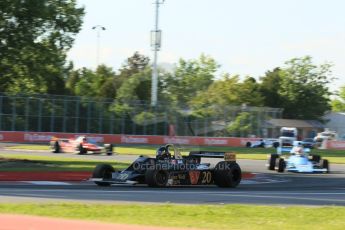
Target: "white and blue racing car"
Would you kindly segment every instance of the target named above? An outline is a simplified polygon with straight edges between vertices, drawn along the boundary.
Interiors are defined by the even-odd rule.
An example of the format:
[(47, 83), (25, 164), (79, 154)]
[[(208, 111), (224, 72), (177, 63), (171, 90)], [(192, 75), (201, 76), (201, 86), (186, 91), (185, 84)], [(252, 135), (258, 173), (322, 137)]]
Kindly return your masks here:
[(301, 142), (295, 141), (293, 146), (285, 147), (277, 147), (277, 154), (271, 154), (268, 160), (267, 166), (269, 170), (275, 170), (278, 172), (284, 172), (284, 171), (300, 173), (329, 173), (329, 162), (325, 159), (321, 159), (321, 156), (317, 155), (310, 155), (310, 148), (304, 148)]

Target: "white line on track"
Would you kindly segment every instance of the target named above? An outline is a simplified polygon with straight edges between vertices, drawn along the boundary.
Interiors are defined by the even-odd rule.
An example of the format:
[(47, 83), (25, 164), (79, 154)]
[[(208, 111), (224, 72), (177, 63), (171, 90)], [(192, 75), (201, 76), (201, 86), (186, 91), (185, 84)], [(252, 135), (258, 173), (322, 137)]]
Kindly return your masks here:
[(240, 184), (246, 185), (251, 184), (249, 185), (256, 184), (262, 184), (277, 183), (282, 183), (290, 181), (288, 180), (284, 180), (268, 179), (262, 179), (261, 182), (258, 178), (258, 180), (252, 179), (254, 180), (242, 180)]
[[(345, 195), (345, 192), (341, 191), (337, 192), (307, 192), (303, 191), (297, 192), (296, 191), (292, 192), (286, 192), (264, 191), (253, 191), (249, 192), (233, 191), (222, 192), (216, 191), (204, 191), (206, 192), (200, 191), (183, 191), (179, 190), (169, 191), (169, 189), (165, 190), (123, 190), (119, 191), (109, 190), (111, 191), (105, 190), (98, 190), (72, 189), (74, 190), (66, 189), (13, 189), (7, 189), (14, 192), (16, 191), (31, 192), (55, 192), (59, 191), (64, 192), (72, 192), (81, 191), (84, 193), (147, 193), (154, 194), (152, 193), (163, 194), (192, 194), (213, 195), (211, 194), (220, 195), (251, 195), (256, 194), (260, 196), (279, 195), (300, 195), (298, 196), (305, 195), (303, 196), (310, 195)], [(8, 190), (6, 189), (0, 189), (0, 192)]]
[[(261, 178), (259, 179), (243, 179), (241, 182), (241, 184), (246, 185), (261, 184), (278, 183), (288, 182), (290, 180), (286, 180), (280, 179), (279, 180), (275, 179)], [(21, 181), (21, 183), (25, 183), (37, 185), (72, 185), (72, 183), (55, 181)]]
[[(22, 190), (18, 189), (13, 189), (8, 191), (9, 192), (14, 195), (21, 196), (28, 196), (44, 198), (60, 198), (64, 199), (67, 193), (77, 193), (80, 191), (85, 195), (88, 194), (94, 194), (94, 193), (99, 195), (103, 194), (114, 195), (126, 195), (130, 193), (135, 194), (148, 194), (152, 195), (157, 194), (164, 194), (169, 196), (174, 195), (188, 195), (186, 194), (199, 195), (213, 196), (224, 197), (248, 197), (248, 199), (264, 199), (277, 200), (275, 199), (284, 200), (307, 201), (339, 202), (343, 203), (345, 194), (344, 192), (310, 192), (306, 193), (302, 192), (256, 192), (257, 191), (249, 192), (211, 192), (189, 191), (150, 191), (127, 191), (129, 190), (121, 191), (113, 191), (95, 190), (77, 190), (59, 189), (55, 190), (27, 189)], [(56, 194), (39, 194), (36, 192), (53, 192)], [(329, 195), (341, 196), (337, 198), (336, 197), (330, 198), (326, 197)], [(61, 195), (57, 195), (56, 192), (60, 192), (61, 190)], [(0, 189), (0, 193), (4, 192), (4, 189)], [(311, 197), (316, 195), (320, 195), (317, 197)]]
[[(52, 198), (52, 195), (48, 194), (35, 194), (25, 193), (25, 196), (40, 198)], [(65, 198), (66, 197), (62, 195), (58, 195), (54, 194), (54, 198), (61, 199)], [(10, 195), (13, 196), (17, 196), (19, 197), (23, 195), (24, 194), (18, 193), (14, 193)]]
[[(287, 196), (278, 196), (272, 195), (274, 196), (266, 195), (256, 195), (250, 194), (250, 198), (266, 198), (275, 199), (294, 200), (302, 200), (319, 201), (338, 202), (344, 202), (344, 199), (337, 199), (323, 198), (305, 197)], [(248, 195), (232, 194), (222, 194), (222, 196), (242, 197), (248, 197)], [(318, 195), (316, 194), (307, 194), (309, 195)], [(336, 194), (337, 195), (342, 195), (340, 194)], [(217, 195), (219, 194), (215, 194), (213, 195)], [(287, 195), (291, 195), (293, 194), (289, 194)], [(302, 194), (305, 195), (307, 195), (306, 194)], [(332, 195), (336, 195), (334, 194), (332, 194)], [(300, 193), (299, 195), (301, 195)], [(324, 195), (323, 193), (322, 195)]]
[(22, 181), (20, 182), (27, 183), (37, 185), (71, 185), (73, 184), (65, 182), (53, 181)]

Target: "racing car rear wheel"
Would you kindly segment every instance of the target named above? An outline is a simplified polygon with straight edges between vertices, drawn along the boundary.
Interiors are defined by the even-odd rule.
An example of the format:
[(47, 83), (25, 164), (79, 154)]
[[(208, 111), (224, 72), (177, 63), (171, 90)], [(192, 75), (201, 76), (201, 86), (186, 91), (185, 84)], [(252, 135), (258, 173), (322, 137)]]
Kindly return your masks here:
[(271, 154), (269, 159), (268, 160), (268, 169), (270, 170), (274, 170), (276, 165), (276, 159), (279, 157), (278, 154)]
[(241, 180), (241, 175), (242, 177), (240, 166), (235, 162), (231, 162), (221, 161), (216, 165), (213, 176), (214, 178), (214, 183), (219, 187), (229, 187), (233, 188), (237, 187)]
[[(97, 165), (93, 172), (92, 178), (101, 178), (104, 180), (108, 180), (112, 179), (112, 173), (116, 171), (115, 170), (111, 165), (107, 164), (99, 164), (101, 165)], [(99, 186), (109, 186), (112, 184), (108, 182), (95, 181), (95, 185), (96, 184)]]
[(327, 170), (326, 173), (329, 173), (329, 161), (326, 159), (322, 159), (320, 163), (320, 165), (322, 168)]
[(55, 153), (59, 153), (60, 151), (60, 145), (58, 141), (55, 141), (53, 145), (51, 147), (52, 152)]
[(251, 147), (251, 142), (247, 142), (246, 145), (246, 147), (249, 147), (247, 148)]
[(104, 147), (105, 145), (106, 155), (110, 156), (113, 155), (113, 145), (111, 144), (105, 144)]
[(147, 170), (145, 174), (145, 180), (149, 187), (165, 187), (167, 184), (169, 176), (169, 174), (167, 171), (163, 170)]
[(286, 165), (285, 160), (282, 158), (277, 158), (277, 163), (276, 161), (277, 168), (277, 172), (284, 172)]
[(321, 157), (320, 155), (311, 155), (312, 159), (310, 160), (317, 163), (320, 163)]

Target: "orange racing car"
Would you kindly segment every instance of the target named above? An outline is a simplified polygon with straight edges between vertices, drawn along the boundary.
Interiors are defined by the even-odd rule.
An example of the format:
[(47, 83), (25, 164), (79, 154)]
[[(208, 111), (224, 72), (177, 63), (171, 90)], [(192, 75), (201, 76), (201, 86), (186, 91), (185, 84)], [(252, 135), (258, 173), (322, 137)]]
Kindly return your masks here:
[(109, 156), (113, 154), (113, 145), (111, 144), (103, 144), (97, 143), (94, 139), (86, 137), (87, 136), (78, 136), (80, 137), (66, 139), (53, 137), (50, 142), (51, 151), (54, 153), (70, 153), (85, 154), (89, 153), (98, 154), (104, 153)]

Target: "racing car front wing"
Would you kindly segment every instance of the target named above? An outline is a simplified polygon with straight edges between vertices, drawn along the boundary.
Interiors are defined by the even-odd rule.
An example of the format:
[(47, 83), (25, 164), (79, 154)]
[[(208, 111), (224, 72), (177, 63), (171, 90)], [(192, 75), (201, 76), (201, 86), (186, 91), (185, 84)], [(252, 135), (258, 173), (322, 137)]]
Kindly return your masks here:
[(311, 169), (309, 168), (297, 167), (299, 168), (286, 168), (286, 171), (291, 172), (306, 173), (327, 173), (327, 169), (325, 168), (320, 169), (316, 168)]
[(101, 178), (90, 178), (89, 181), (96, 182), (103, 182), (115, 184), (127, 184), (134, 185), (139, 183), (138, 181), (124, 180), (117, 180), (115, 179), (105, 180)]

